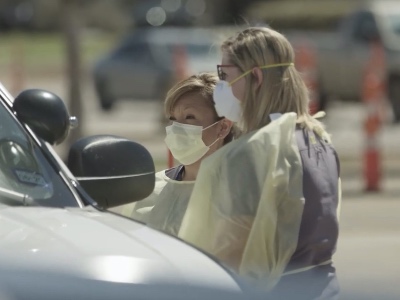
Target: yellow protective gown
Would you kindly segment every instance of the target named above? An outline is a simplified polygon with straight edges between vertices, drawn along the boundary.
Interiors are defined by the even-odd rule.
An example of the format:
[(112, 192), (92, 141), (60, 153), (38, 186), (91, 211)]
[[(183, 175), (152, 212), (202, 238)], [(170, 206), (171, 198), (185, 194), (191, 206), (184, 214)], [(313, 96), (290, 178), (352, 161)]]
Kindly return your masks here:
[(133, 203), (121, 206), (113, 210), (113, 211), (136, 220), (146, 223), (150, 227), (163, 231), (170, 234), (177, 235), (184, 215), (186, 210), (189, 199), (194, 186), (194, 181), (178, 181), (167, 177), (164, 170), (156, 173), (156, 181), (154, 190), (150, 196), (140, 201)]
[(295, 113), (287, 113), (261, 129), (247, 134), (225, 146), (203, 161), (199, 171), (194, 189), (179, 233), (179, 237), (199, 247), (215, 256), (242, 276), (261, 288), (269, 290), (277, 283), (292, 255), (296, 249), (304, 204), (302, 185), (303, 172), (301, 159), (296, 141), (295, 130), (297, 117)]

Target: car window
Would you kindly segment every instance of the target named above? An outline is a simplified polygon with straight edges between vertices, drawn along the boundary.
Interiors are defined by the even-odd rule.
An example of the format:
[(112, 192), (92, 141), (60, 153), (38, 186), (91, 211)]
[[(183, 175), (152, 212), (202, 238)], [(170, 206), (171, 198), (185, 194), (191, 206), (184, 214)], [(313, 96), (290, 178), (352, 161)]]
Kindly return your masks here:
[(129, 44), (126, 44), (122, 47), (117, 50), (116, 54), (119, 55), (124, 55), (122, 56), (131, 55), (135, 56), (137, 55), (142, 56), (146, 54), (149, 50), (149, 48), (146, 44), (137, 42), (133, 42)]
[(197, 43), (190, 43), (183, 41), (179, 43), (155, 43), (152, 48), (152, 52), (154, 57), (160, 65), (170, 65), (170, 67), (173, 67), (174, 59), (174, 51), (178, 50), (179, 47), (182, 47), (189, 60), (196, 60), (201, 59), (203, 60), (216, 57), (218, 53), (211, 43), (203, 43), (205, 44)]
[(139, 63), (151, 63), (153, 59), (152, 58), (150, 50), (150, 46), (148, 42), (144, 38), (141, 34), (134, 34), (136, 35), (126, 37), (121, 43), (121, 44), (115, 51), (113, 55), (116, 58), (126, 60), (135, 60)]
[(62, 178), (50, 164), (39, 147), (28, 134), (21, 125), (5, 106), (1, 101), (0, 108), (0, 204), (13, 205), (21, 205), (26, 201), (28, 204), (57, 207), (74, 206), (78, 206), (78, 202)]
[(212, 53), (212, 45), (210, 44), (196, 44), (184, 43), (180, 44), (176, 43), (178, 44), (168, 44), (166, 47), (167, 52), (170, 57), (173, 55), (173, 51), (175, 51), (177, 46), (183, 47), (186, 53), (189, 58), (205, 58), (209, 57)]
[(354, 37), (357, 41), (362, 42), (370, 42), (371, 40), (372, 35), (370, 34), (374, 33), (378, 34), (379, 32), (374, 16), (371, 13), (367, 12), (360, 12), (356, 17), (356, 21), (354, 29)]
[(393, 33), (395, 33), (400, 39), (400, 14), (393, 14), (388, 16), (387, 20), (389, 24), (389, 26)]
[(217, 54), (215, 53), (216, 48), (210, 43), (211, 44), (188, 44), (186, 47), (187, 50), (189, 55), (194, 56), (206, 56), (204, 57)]

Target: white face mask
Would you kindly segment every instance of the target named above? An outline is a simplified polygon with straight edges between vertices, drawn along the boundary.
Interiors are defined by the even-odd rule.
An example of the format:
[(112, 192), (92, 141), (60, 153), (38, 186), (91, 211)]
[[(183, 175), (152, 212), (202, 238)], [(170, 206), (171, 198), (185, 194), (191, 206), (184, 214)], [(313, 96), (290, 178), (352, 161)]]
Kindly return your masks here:
[(219, 122), (219, 120), (211, 125), (203, 129), (202, 126), (191, 125), (174, 122), (169, 126), (166, 127), (166, 134), (165, 142), (175, 159), (184, 165), (190, 165), (196, 162), (204, 156), (209, 150), (212, 145), (216, 143), (220, 139), (218, 138), (212, 143), (208, 146), (203, 142), (202, 137), (202, 131), (207, 129), (213, 126)]
[[(234, 122), (240, 121), (241, 117), (241, 109), (240, 100), (235, 97), (232, 90), (232, 85), (239, 80), (244, 77), (251, 73), (253, 69), (252, 69), (245, 72), (239, 76), (235, 79), (229, 82), (222, 80), (218, 82), (214, 91), (213, 98), (215, 103), (215, 107), (217, 112), (219, 116), (224, 117)], [(292, 63), (276, 63), (258, 67), (261, 69), (266, 69), (278, 67), (289, 66), (295, 65)]]
[(219, 81), (216, 85), (213, 95), (213, 98), (215, 103), (215, 107), (218, 115), (222, 117), (222, 116), (234, 122), (238, 122), (241, 117), (241, 109), (240, 102), (234, 95), (232, 91), (232, 87), (230, 85), (227, 81)]

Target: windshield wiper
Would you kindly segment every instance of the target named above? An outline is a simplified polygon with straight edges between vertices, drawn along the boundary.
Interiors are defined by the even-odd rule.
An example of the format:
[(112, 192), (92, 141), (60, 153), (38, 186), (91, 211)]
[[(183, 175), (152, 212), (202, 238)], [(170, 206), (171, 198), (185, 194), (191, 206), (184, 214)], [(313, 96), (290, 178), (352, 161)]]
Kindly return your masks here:
[(12, 200), (17, 202), (22, 205), (27, 206), (37, 205), (33, 198), (26, 194), (19, 193), (8, 189), (2, 188), (0, 186), (0, 198), (3, 197), (9, 199), (7, 200)]

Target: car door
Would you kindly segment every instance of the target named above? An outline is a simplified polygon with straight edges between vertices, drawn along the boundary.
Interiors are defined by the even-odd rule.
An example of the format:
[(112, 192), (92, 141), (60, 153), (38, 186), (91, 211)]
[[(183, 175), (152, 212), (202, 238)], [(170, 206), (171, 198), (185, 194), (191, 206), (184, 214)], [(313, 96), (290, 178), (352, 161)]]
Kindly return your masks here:
[(371, 12), (367, 11), (359, 11), (354, 17), (354, 24), (347, 47), (347, 51), (345, 51), (343, 57), (347, 62), (346, 74), (340, 78), (342, 78), (340, 87), (343, 92), (341, 93), (347, 98), (356, 99), (360, 96), (365, 69), (370, 56), (370, 46), (372, 42), (374, 34), (378, 33), (377, 23)]
[(155, 98), (155, 92), (157, 88), (157, 67), (153, 58), (148, 41), (146, 36), (139, 36), (135, 34), (128, 38), (114, 54), (112, 59), (114, 62), (112, 67), (114, 68), (113, 77), (113, 90), (118, 91), (119, 98), (139, 99), (138, 100)]

